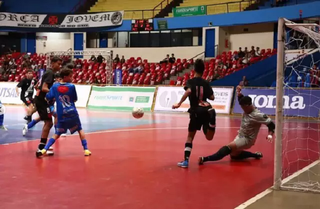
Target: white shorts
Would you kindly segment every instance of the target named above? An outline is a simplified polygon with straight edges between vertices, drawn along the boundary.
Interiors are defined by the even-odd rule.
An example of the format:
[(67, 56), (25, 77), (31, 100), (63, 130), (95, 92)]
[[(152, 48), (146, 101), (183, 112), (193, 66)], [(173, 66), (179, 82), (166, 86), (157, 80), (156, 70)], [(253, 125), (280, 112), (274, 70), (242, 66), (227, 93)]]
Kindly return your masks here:
[(248, 139), (243, 137), (237, 136), (234, 140), (235, 143), (238, 149), (248, 149), (252, 147), (255, 143), (255, 140)]

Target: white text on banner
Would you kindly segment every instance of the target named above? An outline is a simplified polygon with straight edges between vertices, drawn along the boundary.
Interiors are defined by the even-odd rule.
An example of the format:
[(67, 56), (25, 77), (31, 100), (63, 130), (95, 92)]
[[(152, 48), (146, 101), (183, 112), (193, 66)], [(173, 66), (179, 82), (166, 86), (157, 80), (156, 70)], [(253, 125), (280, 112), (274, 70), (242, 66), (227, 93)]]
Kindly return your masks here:
[[(182, 87), (158, 87), (156, 101), (154, 110), (163, 111), (186, 112), (190, 107), (189, 99), (188, 99), (182, 104), (180, 108), (172, 110), (172, 105), (178, 103), (183, 95), (185, 91)], [(208, 100), (210, 103), (215, 109), (217, 113), (222, 113), (229, 114), (230, 112), (231, 104), (233, 93), (233, 89), (234, 88), (231, 87), (227, 88), (212, 88), (214, 92), (215, 97), (215, 101)]]
[(155, 91), (155, 87), (116, 87), (118, 86), (101, 87), (93, 86), (89, 100), (88, 107), (91, 107), (114, 110), (132, 110), (133, 107), (141, 107), (146, 111), (150, 111), (153, 101)]

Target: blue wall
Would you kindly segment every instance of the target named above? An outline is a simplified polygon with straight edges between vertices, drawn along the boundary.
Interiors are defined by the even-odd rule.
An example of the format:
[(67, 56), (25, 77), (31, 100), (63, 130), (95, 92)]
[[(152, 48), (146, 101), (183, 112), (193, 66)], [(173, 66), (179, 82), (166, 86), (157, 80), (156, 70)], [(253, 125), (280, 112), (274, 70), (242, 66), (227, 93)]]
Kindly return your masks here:
[(28, 13), (69, 13), (73, 8), (79, 1), (80, 0), (5, 0), (1, 9), (3, 11), (9, 12)]
[(239, 82), (242, 81), (243, 76), (246, 76), (250, 86), (271, 86), (271, 85), (275, 79), (276, 64), (277, 56), (275, 55), (271, 57), (257, 63), (246, 68), (236, 72), (226, 77), (219, 80), (217, 80), (211, 83), (211, 85), (216, 86), (235, 86), (239, 85)]

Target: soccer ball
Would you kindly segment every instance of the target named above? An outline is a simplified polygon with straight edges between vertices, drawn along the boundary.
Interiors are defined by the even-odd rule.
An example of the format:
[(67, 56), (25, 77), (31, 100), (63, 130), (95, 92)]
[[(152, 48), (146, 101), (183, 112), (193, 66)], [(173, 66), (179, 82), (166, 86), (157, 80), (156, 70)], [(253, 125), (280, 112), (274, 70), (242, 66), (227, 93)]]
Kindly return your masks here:
[(144, 114), (144, 110), (143, 109), (138, 107), (134, 107), (132, 111), (132, 116), (137, 119), (142, 118)]

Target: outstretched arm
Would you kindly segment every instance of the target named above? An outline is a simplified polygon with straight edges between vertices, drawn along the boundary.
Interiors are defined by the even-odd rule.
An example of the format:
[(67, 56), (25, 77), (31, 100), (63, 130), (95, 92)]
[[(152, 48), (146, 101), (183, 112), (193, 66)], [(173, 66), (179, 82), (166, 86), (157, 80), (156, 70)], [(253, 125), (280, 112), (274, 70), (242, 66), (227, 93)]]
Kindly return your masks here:
[(176, 109), (180, 107), (182, 103), (186, 100), (191, 93), (191, 89), (189, 87), (185, 92), (180, 101), (180, 102), (172, 106), (172, 109)]
[(238, 96), (238, 103), (244, 96), (241, 92), (242, 88), (239, 84), (236, 88), (237, 98)]

